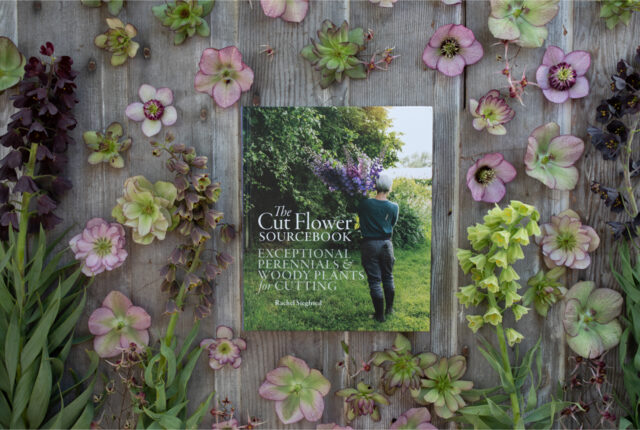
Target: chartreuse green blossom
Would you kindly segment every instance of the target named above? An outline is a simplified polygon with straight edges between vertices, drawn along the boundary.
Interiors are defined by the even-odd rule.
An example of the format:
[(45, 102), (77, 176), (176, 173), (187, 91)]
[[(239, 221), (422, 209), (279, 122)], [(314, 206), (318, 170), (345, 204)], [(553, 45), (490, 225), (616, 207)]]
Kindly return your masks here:
[[(542, 373), (538, 368), (535, 379), (531, 363), (541, 361), (540, 341), (521, 358), (512, 363), (506, 346), (516, 347), (525, 337), (513, 327), (503, 328), (505, 312), (509, 311), (517, 322), (530, 310), (521, 303), (523, 298), (519, 295), (520, 277), (512, 265), (525, 257), (522, 247), (531, 243), (531, 237), (541, 234), (539, 223), (540, 215), (534, 206), (513, 200), (504, 210), (497, 206), (487, 212), (482, 222), (468, 228), (468, 237), (472, 250), (459, 249), (457, 255), (463, 273), (471, 275), (473, 283), (460, 288), (456, 295), (464, 307), (475, 306), (478, 314), (466, 316), (470, 329), (475, 333), (484, 326), (493, 326), (499, 346), (499, 351), (480, 335), (479, 339), (483, 345), (480, 351), (489, 363), (500, 375), (502, 385), (475, 393), (482, 395), (482, 400), (470, 406), (458, 409), (460, 420), (476, 428), (505, 428), (524, 429), (525, 425), (551, 427), (555, 414), (568, 403), (556, 401), (537, 406), (536, 391), (542, 380)], [(524, 386), (530, 387), (527, 394), (522, 392)], [(446, 402), (447, 407), (455, 403)]]

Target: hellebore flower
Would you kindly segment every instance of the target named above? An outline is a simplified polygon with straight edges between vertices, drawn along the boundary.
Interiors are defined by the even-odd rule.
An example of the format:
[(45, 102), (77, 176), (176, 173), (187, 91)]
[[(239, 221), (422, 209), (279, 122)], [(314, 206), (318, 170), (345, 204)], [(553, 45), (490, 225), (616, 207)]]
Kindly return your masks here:
[(398, 1), (399, 0), (369, 0), (370, 2), (374, 4), (378, 4), (380, 7), (391, 8), (394, 6), (392, 5)]
[(573, 99), (585, 97), (589, 94), (589, 83), (586, 77), (584, 76), (590, 67), (591, 57), (587, 51), (577, 50), (565, 55), (563, 50), (556, 46), (549, 46), (546, 50), (541, 64), (536, 72), (536, 80), (546, 98), (553, 103), (563, 103), (570, 98)]
[(486, 128), (489, 133), (495, 135), (502, 135), (506, 134), (506, 128), (502, 125), (507, 123), (513, 119), (515, 115), (515, 111), (509, 106), (504, 98), (500, 95), (499, 91), (494, 89), (490, 91), (478, 100), (470, 99), (470, 110), (472, 115), (475, 119), (473, 121), (473, 126), (476, 130), (480, 131)]
[(591, 259), (589, 253), (594, 251), (598, 248), (600, 241), (599, 237), (593, 228), (582, 224), (579, 215), (570, 209), (562, 212), (552, 218), (550, 223), (540, 225), (541, 234), (536, 236), (536, 243), (541, 247), (547, 267), (552, 268), (559, 266), (565, 266), (572, 269), (585, 269), (590, 265)]
[(422, 60), (431, 69), (436, 69), (447, 76), (453, 77), (459, 75), (463, 72), (465, 66), (477, 63), (483, 56), (484, 52), (482, 46), (476, 39), (472, 31), (463, 25), (451, 24), (440, 26), (430, 39), (424, 50)]
[(328, 394), (331, 386), (330, 382), (318, 370), (309, 368), (305, 361), (289, 355), (280, 359), (278, 367), (268, 373), (265, 380), (259, 389), (259, 395), (268, 400), (274, 400), (276, 413), (283, 424), (292, 424), (305, 419), (311, 422), (320, 420), (324, 409), (324, 402), (323, 397)]
[(170, 105), (173, 103), (173, 92), (168, 88), (161, 88), (157, 89), (148, 84), (142, 84), (139, 89), (138, 94), (142, 102), (135, 102), (128, 105), (125, 112), (127, 117), (132, 120), (138, 122), (143, 121), (142, 130), (145, 136), (150, 137), (154, 136), (160, 132), (162, 125), (169, 126), (173, 125), (177, 119), (177, 113), (176, 108)]
[(143, 308), (134, 306), (126, 296), (118, 291), (111, 291), (104, 300), (101, 307), (95, 310), (91, 315), (88, 322), (89, 330), (94, 336), (94, 349), (101, 358), (115, 357), (134, 343), (140, 351), (149, 343), (149, 336), (148, 329), (152, 323), (149, 315)]
[(307, 14), (309, 6), (309, 0), (260, 0), (261, 7), (266, 16), (273, 18), (282, 18), (284, 21), (298, 23), (303, 21)]
[(353, 428), (349, 426), (345, 426), (345, 427), (339, 425), (335, 423), (328, 423), (326, 424), (320, 424), (316, 426), (316, 430), (353, 430)]
[(423, 405), (434, 404), (434, 413), (440, 417), (447, 419), (452, 417), (458, 409), (467, 405), (462, 397), (462, 393), (472, 389), (474, 382), (461, 380), (460, 379), (466, 371), (466, 360), (464, 356), (457, 355), (447, 359), (443, 357), (436, 363), (425, 370), (425, 376), (421, 381), (421, 388), (417, 390), (412, 390), (411, 394), (416, 402)]
[(426, 407), (422, 407), (420, 408), (414, 408), (410, 409), (401, 415), (390, 427), (391, 430), (438, 430), (435, 426), (430, 423), (431, 415)]
[(504, 160), (504, 156), (499, 153), (492, 153), (484, 156), (469, 168), (466, 176), (467, 185), (470, 190), (475, 201), (481, 201), (491, 203), (499, 202), (504, 196), (506, 192), (505, 184), (510, 182), (516, 177), (516, 171), (512, 164)]
[(383, 395), (375, 391), (373, 387), (362, 382), (357, 384), (356, 389), (352, 388), (348, 388), (337, 391), (336, 395), (343, 398), (347, 408), (346, 416), (348, 423), (360, 416), (370, 415), (372, 420), (378, 422), (381, 418), (379, 407), (381, 405), (389, 405), (389, 400)]
[(312, 43), (304, 47), (301, 52), (302, 57), (311, 63), (315, 69), (322, 72), (322, 78), (320, 82), (321, 88), (325, 89), (335, 82), (341, 83), (346, 76), (352, 79), (365, 79), (367, 75), (363, 62), (356, 55), (365, 49), (365, 31), (361, 28), (350, 29), (347, 20), (339, 27), (326, 19), (317, 33), (318, 41), (312, 39)]
[(233, 418), (230, 419), (225, 421), (218, 422), (214, 422), (212, 425), (212, 430), (240, 430), (240, 425), (237, 419)]
[(173, 225), (171, 213), (178, 191), (172, 183), (161, 181), (152, 184), (142, 176), (136, 176), (126, 179), (124, 186), (124, 196), (117, 199), (117, 204), (112, 211), (112, 216), (120, 223), (133, 229), (132, 235), (134, 242), (146, 245), (152, 243), (155, 238), (164, 240), (167, 230)]
[(124, 248), (125, 244), (125, 233), (123, 227), (117, 223), (108, 223), (104, 220), (100, 218), (93, 218), (87, 222), (86, 226), (82, 233), (75, 236), (70, 240), (69, 245), (77, 260), (82, 262), (82, 272), (88, 276), (94, 276), (105, 271), (110, 271), (122, 265), (127, 257), (128, 253)]
[(233, 330), (229, 327), (221, 325), (216, 328), (216, 339), (204, 339), (199, 345), (208, 351), (209, 357), (209, 365), (214, 370), (218, 370), (228, 364), (236, 369), (240, 367), (242, 361), (241, 356), (241, 351), (245, 350), (247, 346), (245, 340), (238, 338), (233, 339)]
[(194, 84), (196, 91), (206, 93), (210, 95), (221, 108), (228, 108), (239, 100), (242, 92), (248, 91), (253, 84), (254, 74), (252, 70), (242, 60), (242, 55), (236, 46), (229, 46), (219, 50), (212, 48), (208, 48), (203, 51), (199, 64), (199, 70), (196, 75)]
[(137, 34), (136, 28), (130, 24), (124, 24), (119, 18), (107, 18), (106, 20), (109, 30), (95, 37), (94, 44), (98, 47), (112, 53), (111, 62), (112, 66), (118, 66), (124, 64), (128, 58), (135, 57), (140, 45), (132, 40)]
[(382, 367), (384, 371), (381, 381), (386, 394), (393, 395), (398, 387), (404, 391), (408, 388), (415, 389), (419, 388), (420, 384), (420, 378), (423, 373), (423, 369), (432, 365), (438, 360), (435, 354), (430, 353), (412, 354), (410, 341), (402, 335), (398, 334), (395, 339), (392, 348), (384, 351), (377, 351), (372, 354), (372, 362), (375, 366)]
[(494, 37), (504, 40), (513, 41), (521, 47), (530, 48), (541, 47), (548, 35), (548, 31), (545, 26), (549, 22), (558, 14), (558, 6), (559, 0), (491, 0), (491, 13), (488, 22), (489, 28)]
[(120, 153), (127, 150), (131, 145), (131, 139), (129, 138), (119, 141), (123, 134), (123, 129), (121, 123), (115, 122), (108, 126), (104, 134), (96, 131), (88, 131), (83, 133), (83, 139), (86, 145), (94, 151), (89, 157), (88, 163), (93, 164), (98, 164), (102, 162), (108, 162), (113, 168), (122, 168), (124, 165), (124, 161)]
[(567, 293), (565, 297), (566, 304), (563, 319), (563, 323), (567, 337), (567, 343), (574, 352), (585, 358), (594, 359), (606, 351), (618, 345), (622, 332), (621, 326), (616, 318), (621, 314), (623, 302), (622, 296), (614, 290), (606, 288), (596, 288), (594, 282), (586, 281), (575, 284)]
[(633, 12), (640, 10), (640, 2), (637, 0), (601, 0), (600, 18), (604, 18), (606, 22), (606, 26), (610, 30), (616, 27), (617, 24), (622, 23), (628, 26)]
[(535, 309), (541, 316), (546, 317), (550, 307), (563, 297), (567, 290), (558, 280), (565, 274), (565, 267), (556, 267), (545, 273), (542, 269), (533, 277), (528, 280), (528, 284), (530, 287), (523, 296), (523, 303), (526, 305), (533, 303)]
[(25, 72), (24, 67), (26, 63), (26, 58), (19, 51), (15, 44), (8, 37), (0, 37), (0, 93), (5, 90), (14, 86), (21, 80)]
[(118, 15), (123, 7), (124, 3), (124, 0), (81, 0), (81, 4), (87, 7), (97, 8), (102, 6), (103, 2), (107, 4), (107, 8), (110, 14), (114, 16)]
[(564, 190), (573, 190), (577, 183), (579, 176), (578, 170), (574, 165), (582, 155), (584, 151), (584, 142), (578, 137), (571, 135), (560, 135), (560, 127), (554, 121), (535, 129), (528, 138), (528, 145), (524, 160), (527, 175), (538, 180), (551, 189)]
[(206, 37), (210, 36), (210, 29), (206, 19), (203, 18), (211, 12), (214, 5), (214, 0), (178, 0), (173, 2), (157, 5), (152, 7), (152, 11), (155, 17), (161, 21), (162, 25), (169, 28), (176, 33), (174, 37), (174, 44), (178, 45), (184, 42), (187, 38), (192, 36), (197, 33), (199, 36)]

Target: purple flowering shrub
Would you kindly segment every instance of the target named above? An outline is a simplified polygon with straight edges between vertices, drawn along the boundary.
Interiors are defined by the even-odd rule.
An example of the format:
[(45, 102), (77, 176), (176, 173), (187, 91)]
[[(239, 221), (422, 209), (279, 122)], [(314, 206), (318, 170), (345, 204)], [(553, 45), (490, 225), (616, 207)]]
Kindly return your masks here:
[(382, 164), (383, 154), (381, 154), (377, 157), (372, 159), (365, 154), (360, 153), (354, 148), (350, 148), (344, 147), (346, 162), (344, 163), (324, 153), (316, 153), (312, 154), (311, 165), (313, 173), (325, 184), (330, 191), (342, 191), (350, 196), (365, 195), (370, 191), (374, 190), (376, 182), (383, 168)]

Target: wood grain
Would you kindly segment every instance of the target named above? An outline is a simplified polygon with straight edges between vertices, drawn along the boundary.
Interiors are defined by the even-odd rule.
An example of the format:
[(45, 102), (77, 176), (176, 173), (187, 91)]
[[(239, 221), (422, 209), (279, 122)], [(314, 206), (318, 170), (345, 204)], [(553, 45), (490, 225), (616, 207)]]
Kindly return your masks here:
[[(240, 106), (434, 105), (434, 194), (432, 266), (431, 332), (410, 335), (414, 348), (451, 356), (469, 348), (469, 366), (466, 376), (482, 388), (498, 382), (476, 349), (476, 338), (467, 327), (464, 315), (470, 312), (458, 305), (454, 292), (469, 280), (457, 269), (455, 248), (467, 246), (466, 227), (480, 220), (490, 206), (472, 201), (463, 177), (471, 164), (487, 152), (501, 152), (518, 170), (518, 178), (508, 186), (504, 203), (513, 198), (537, 205), (544, 221), (568, 207), (576, 208), (604, 239), (589, 269), (567, 276), (568, 285), (579, 279), (593, 279), (601, 286), (616, 287), (607, 269), (612, 240), (602, 221), (612, 218), (588, 189), (591, 178), (614, 185), (620, 172), (588, 146), (581, 164), (581, 181), (574, 192), (554, 192), (524, 174), (523, 159), (529, 133), (536, 127), (554, 120), (565, 134), (571, 132), (588, 142), (585, 129), (600, 98), (607, 94), (607, 79), (619, 57), (629, 58), (637, 42), (634, 29), (640, 28), (638, 15), (629, 26), (609, 31), (598, 17), (598, 2), (561, 1), (559, 15), (548, 25), (549, 37), (545, 46), (554, 44), (566, 50), (587, 49), (593, 56), (589, 76), (592, 95), (560, 106), (549, 103), (534, 86), (528, 89), (524, 106), (511, 103), (517, 112), (506, 137), (493, 137), (472, 129), (467, 99), (480, 97), (493, 88), (504, 89), (503, 66), (495, 57), (504, 54), (487, 29), (490, 7), (487, 1), (470, 1), (458, 6), (444, 6), (440, 1), (400, 0), (393, 9), (379, 8), (366, 1), (313, 1), (308, 16), (300, 25), (264, 17), (258, 0), (218, 1), (209, 18), (211, 37), (193, 37), (177, 48), (172, 44), (172, 34), (154, 18), (149, 8), (159, 2), (129, 1), (119, 18), (138, 27), (139, 55), (116, 69), (109, 64), (109, 54), (94, 47), (93, 37), (106, 29), (107, 8), (89, 9), (74, 1), (32, 1), (1, 0), (0, 5), (0, 34), (12, 38), (26, 56), (37, 55), (38, 47), (48, 39), (54, 43), (57, 55), (71, 55), (79, 72), (76, 144), (69, 152), (69, 175), (74, 185), (60, 209), (66, 225), (79, 230), (90, 217), (108, 218), (126, 178), (140, 173), (153, 181), (168, 178), (161, 159), (154, 158), (138, 124), (127, 120), (123, 109), (137, 98), (137, 88), (143, 83), (172, 88), (179, 121), (171, 129), (179, 141), (195, 146), (198, 152), (209, 157), (210, 176), (223, 185), (218, 207), (229, 222), (241, 226), (241, 177)], [(242, 420), (249, 414), (266, 420), (265, 428), (284, 428), (277, 419), (272, 403), (258, 397), (257, 387), (282, 356), (293, 353), (324, 373), (332, 384), (322, 421), (344, 423), (343, 400), (332, 395), (337, 389), (356, 383), (334, 365), (344, 357), (339, 342), (347, 341), (355, 358), (367, 359), (371, 351), (391, 346), (394, 333), (316, 332), (242, 332), (249, 345), (239, 370), (227, 369), (214, 373), (202, 357), (190, 386), (192, 404), (200, 403), (212, 390), (233, 401)], [(387, 72), (376, 72), (366, 81), (346, 82), (323, 91), (318, 85), (319, 75), (298, 55), (325, 19), (373, 29), (376, 35), (367, 52), (393, 47), (399, 56)], [(86, 313), (78, 326), (78, 335), (87, 334), (86, 322), (89, 314), (113, 288), (127, 293), (135, 303), (146, 308), (153, 318), (152, 337), (161, 335), (167, 322), (158, 271), (181, 236), (172, 233), (165, 242), (150, 246), (128, 245), (129, 259), (121, 269), (98, 277), (90, 290)], [(237, 106), (225, 110), (217, 108), (209, 96), (193, 91), (193, 79), (200, 55), (206, 47), (220, 48), (236, 44), (255, 73), (254, 85)], [(424, 68), (421, 58), (423, 48), (437, 27), (450, 22), (467, 24), (484, 46), (485, 58), (454, 79)], [(559, 305), (544, 320), (531, 312), (517, 325), (526, 336), (523, 347), (530, 347), (541, 335), (547, 382), (539, 392), (539, 401), (547, 400), (569, 371)], [(203, 323), (199, 338), (213, 335), (217, 324), (229, 325), (238, 333), (242, 325), (241, 249), (239, 240), (231, 244), (214, 244), (234, 256), (236, 263), (217, 282), (213, 316)], [(125, 169), (87, 165), (88, 152), (81, 139), (82, 131), (103, 129), (114, 121), (121, 121), (134, 143), (125, 157)], [(355, 428), (388, 428), (392, 420), (413, 404), (409, 396), (396, 394), (390, 407), (385, 407), (379, 424), (361, 418), (353, 424)], [(525, 68), (531, 81), (545, 49), (522, 49), (513, 62), (519, 74)], [(517, 269), (525, 281), (543, 266), (533, 245)], [(8, 99), (9, 91), (0, 96), (0, 124), (5, 125), (13, 111)], [(71, 364), (80, 370), (85, 366), (84, 345), (77, 347)], [(178, 334), (186, 334), (193, 322), (189, 311), (182, 316)], [(616, 350), (607, 355), (611, 375), (616, 375)], [(315, 428), (315, 424), (303, 422), (287, 428)], [(261, 52), (269, 44), (276, 52), (272, 58)], [(622, 393), (620, 376), (612, 376), (617, 390)], [(362, 376), (373, 383), (378, 371)], [(97, 66), (92, 72), (87, 66), (91, 59)], [(150, 58), (142, 56), (142, 49), (149, 48)], [(202, 427), (210, 427), (211, 418), (206, 418)]]

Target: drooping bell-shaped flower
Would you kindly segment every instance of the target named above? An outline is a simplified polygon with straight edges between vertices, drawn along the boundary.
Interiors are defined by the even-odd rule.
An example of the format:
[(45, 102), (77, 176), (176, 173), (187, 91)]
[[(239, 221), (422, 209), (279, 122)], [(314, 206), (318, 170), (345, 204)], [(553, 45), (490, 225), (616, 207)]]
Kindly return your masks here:
[(118, 291), (111, 291), (104, 300), (101, 307), (95, 310), (91, 315), (88, 322), (89, 330), (94, 336), (94, 349), (99, 356), (105, 358), (117, 356), (124, 350), (135, 344), (138, 350), (142, 350), (149, 342), (149, 336), (148, 329), (152, 323), (149, 314), (142, 308), (134, 305), (125, 295)]
[(128, 118), (137, 122), (142, 122), (142, 130), (144, 135), (148, 137), (154, 136), (160, 132), (162, 125), (169, 126), (175, 124), (177, 117), (177, 112), (174, 106), (170, 106), (173, 102), (173, 92), (168, 88), (161, 88), (157, 89), (149, 84), (144, 84), (139, 87), (138, 94), (141, 102), (135, 102), (127, 106), (125, 113)]
[(460, 75), (463, 71), (465, 66), (475, 64), (483, 57), (484, 53), (483, 47), (476, 39), (472, 31), (463, 25), (453, 24), (449, 24), (439, 27), (430, 39), (424, 50), (422, 60), (430, 69), (436, 69), (442, 73), (450, 77)]
[(475, 201), (481, 201), (491, 203), (499, 202), (504, 196), (506, 192), (505, 184), (511, 182), (515, 177), (517, 173), (513, 165), (505, 160), (503, 155), (499, 153), (492, 153), (484, 156), (473, 164), (468, 170), (466, 178), (468, 188), (469, 188)]
[(251, 68), (242, 61), (242, 55), (236, 46), (229, 46), (219, 50), (212, 48), (208, 48), (203, 51), (199, 64), (199, 70), (196, 75), (194, 84), (196, 91), (206, 93), (210, 95), (220, 107), (225, 108), (230, 107), (238, 101), (242, 93), (248, 91), (253, 84), (254, 74)]
[(591, 64), (591, 56), (587, 51), (579, 50), (573, 51), (565, 55), (564, 51), (560, 48), (552, 45), (548, 47), (544, 54), (542, 63), (536, 71), (536, 77), (537, 83), (542, 90), (546, 98), (553, 103), (563, 103), (570, 98), (573, 99), (585, 97), (589, 94), (589, 82), (585, 76)]
[(125, 248), (125, 233), (123, 227), (117, 223), (108, 223), (104, 220), (100, 218), (93, 218), (87, 222), (86, 226), (82, 233), (75, 236), (70, 240), (69, 245), (76, 259), (82, 262), (82, 272), (88, 276), (94, 276), (105, 271), (110, 271), (122, 265), (126, 259), (128, 254)]
[(551, 189), (564, 190), (573, 190), (577, 183), (579, 176), (578, 170), (574, 165), (584, 153), (584, 142), (578, 137), (571, 135), (560, 135), (560, 127), (554, 121), (535, 129), (531, 134), (528, 140), (527, 151), (524, 160), (527, 175), (537, 179)]
[(563, 318), (563, 322), (569, 347), (580, 356), (591, 359), (596, 358), (606, 351), (616, 346), (619, 342), (622, 332), (621, 326), (617, 319), (622, 310), (623, 298), (617, 291), (606, 288), (596, 288), (595, 282), (586, 281), (575, 284), (565, 295), (566, 304)]
[(323, 397), (328, 394), (331, 386), (330, 382), (317, 369), (310, 369), (304, 360), (289, 355), (282, 358), (279, 362), (279, 367), (267, 373), (266, 379), (259, 389), (259, 395), (265, 399), (275, 401), (276, 414), (283, 424), (291, 424), (305, 419), (311, 423), (321, 419), (324, 408), (324, 402)]
[(298, 23), (303, 21), (307, 14), (309, 7), (309, 0), (260, 0), (261, 7), (266, 16), (273, 18), (282, 18), (284, 21)]
[(486, 129), (490, 134), (497, 135), (502, 135), (506, 134), (506, 130), (503, 124), (507, 123), (513, 119), (515, 115), (515, 111), (509, 106), (504, 97), (500, 95), (499, 91), (494, 89), (490, 91), (478, 100), (470, 99), (470, 103), (469, 107), (471, 113), (474, 118), (473, 125), (475, 129), (480, 131)]

